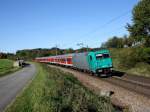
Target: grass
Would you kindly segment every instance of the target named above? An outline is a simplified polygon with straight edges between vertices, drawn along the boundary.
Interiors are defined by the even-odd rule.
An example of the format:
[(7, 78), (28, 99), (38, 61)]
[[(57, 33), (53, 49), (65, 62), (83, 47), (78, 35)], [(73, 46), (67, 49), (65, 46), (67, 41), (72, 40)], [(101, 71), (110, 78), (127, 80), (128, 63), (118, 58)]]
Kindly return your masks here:
[(138, 63), (135, 65), (136, 66), (130, 69), (125, 71), (129, 74), (132, 74), (141, 76), (141, 75), (146, 77), (150, 77), (150, 65), (146, 63)]
[(4, 59), (0, 59), (0, 77), (12, 72), (16, 71), (18, 68), (17, 67), (13, 67), (13, 61), (12, 60)]
[(26, 89), (16, 98), (15, 102), (6, 109), (6, 112), (57, 112), (111, 112), (115, 111), (115, 110), (111, 103), (109, 98), (107, 97), (103, 97), (95, 95), (95, 94), (83, 86), (72, 74), (64, 72), (55, 68), (51, 68), (46, 66), (47, 65), (37, 65), (38, 71), (36, 76)]
[[(129, 48), (119, 48), (121, 49), (117, 48), (119, 49), (110, 49), (111, 54), (113, 61), (114, 69), (117, 70), (125, 72), (129, 74), (142, 76), (149, 77), (150, 77), (150, 64), (143, 62), (136, 62), (136, 64), (132, 65), (133, 63), (132, 59), (134, 59), (134, 56), (126, 55), (130, 52), (132, 52), (130, 51), (135, 49)], [(127, 56), (128, 56), (128, 58), (124, 57)], [(135, 54), (136, 56), (136, 53)], [(131, 60), (128, 60), (129, 59)]]

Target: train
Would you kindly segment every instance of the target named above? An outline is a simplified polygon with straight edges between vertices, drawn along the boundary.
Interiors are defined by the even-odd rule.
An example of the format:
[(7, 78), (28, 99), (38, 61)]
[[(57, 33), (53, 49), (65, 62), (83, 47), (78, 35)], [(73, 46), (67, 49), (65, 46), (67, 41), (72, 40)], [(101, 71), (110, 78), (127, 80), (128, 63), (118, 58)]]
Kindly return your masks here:
[(113, 67), (112, 58), (111, 58), (109, 50), (105, 49), (102, 50), (94, 51), (85, 52), (81, 53), (76, 53), (68, 54), (53, 56), (43, 57), (39, 57), (35, 58), (35, 60), (36, 62), (49, 63), (57, 65), (66, 66), (64, 67), (69, 67), (85, 71), (91, 72), (93, 74), (111, 74)]

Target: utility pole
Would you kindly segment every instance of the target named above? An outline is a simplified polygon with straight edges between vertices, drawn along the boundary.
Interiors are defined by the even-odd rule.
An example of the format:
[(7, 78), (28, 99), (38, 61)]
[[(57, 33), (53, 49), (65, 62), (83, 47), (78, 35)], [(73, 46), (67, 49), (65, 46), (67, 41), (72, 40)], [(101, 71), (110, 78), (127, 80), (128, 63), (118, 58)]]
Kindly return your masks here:
[(87, 46), (87, 53), (88, 51), (88, 44)]
[(77, 43), (77, 47), (78, 46), (82, 48), (83, 47), (83, 43)]
[(81, 43), (77, 43), (77, 46), (81, 47), (80, 48), (80, 49), (84, 47), (82, 46), (85, 44)]
[(56, 57), (57, 55), (57, 47), (58, 47), (56, 43)]
[[(84, 44), (82, 43), (77, 43), (77, 46), (81, 47), (80, 48), (80, 49), (84, 47)], [(89, 48), (88, 45), (85, 45), (85, 46), (87, 53)]]

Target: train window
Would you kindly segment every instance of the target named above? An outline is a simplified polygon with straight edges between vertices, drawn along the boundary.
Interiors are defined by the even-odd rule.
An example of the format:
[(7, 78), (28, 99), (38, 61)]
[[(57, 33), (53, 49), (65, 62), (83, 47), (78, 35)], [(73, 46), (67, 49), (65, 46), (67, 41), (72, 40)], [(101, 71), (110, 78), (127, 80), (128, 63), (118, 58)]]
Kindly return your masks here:
[(109, 58), (109, 54), (103, 54), (103, 58)]
[(97, 54), (96, 56), (96, 60), (97, 59), (109, 58), (109, 54)]
[(103, 57), (103, 55), (101, 54), (97, 54), (96, 57), (97, 61), (98, 59), (102, 59)]

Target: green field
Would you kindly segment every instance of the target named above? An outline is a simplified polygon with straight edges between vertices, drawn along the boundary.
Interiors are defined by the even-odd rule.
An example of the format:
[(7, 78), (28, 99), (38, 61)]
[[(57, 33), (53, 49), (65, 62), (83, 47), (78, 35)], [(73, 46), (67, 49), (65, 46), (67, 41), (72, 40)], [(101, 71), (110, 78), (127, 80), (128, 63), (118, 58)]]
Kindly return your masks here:
[(109, 98), (107, 97), (101, 97), (96, 95), (92, 92), (83, 86), (72, 74), (64, 72), (55, 68), (51, 68), (45, 65), (37, 65), (38, 71), (36, 76), (33, 80), (24, 90), (16, 99), (14, 103), (7, 108), (6, 112), (115, 112), (115, 110), (111, 103)]
[(3, 76), (9, 73), (16, 71), (18, 68), (13, 67), (13, 61), (12, 60), (4, 59), (0, 59), (0, 76)]

